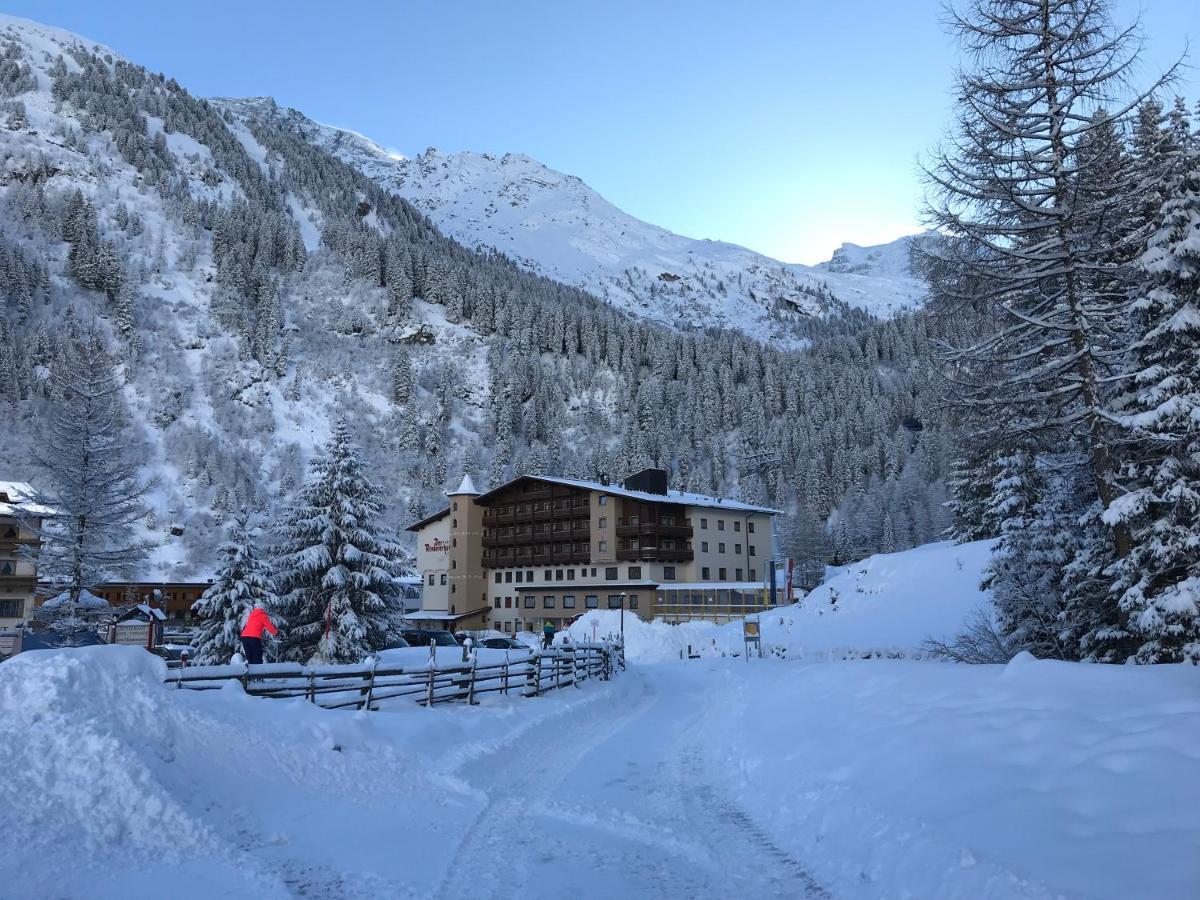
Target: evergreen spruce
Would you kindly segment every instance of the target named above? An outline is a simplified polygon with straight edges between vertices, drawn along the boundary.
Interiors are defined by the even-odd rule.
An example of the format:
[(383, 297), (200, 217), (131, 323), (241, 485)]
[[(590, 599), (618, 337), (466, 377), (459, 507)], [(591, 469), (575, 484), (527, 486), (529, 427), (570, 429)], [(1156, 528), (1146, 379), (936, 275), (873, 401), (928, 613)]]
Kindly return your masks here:
[(243, 511), (235, 519), (227, 539), (218, 549), (220, 560), (214, 581), (192, 608), (193, 614), (199, 623), (199, 633), (194, 642), (196, 665), (216, 665), (229, 663), (234, 653), (241, 652), (240, 635), (250, 611), (260, 602), (271, 611), (277, 626), (282, 623), (273, 615), (276, 599), (271, 589), (268, 568), (260, 556), (247, 513)]
[(272, 567), (280, 611), (288, 623), (284, 652), (291, 659), (304, 662), (314, 659), (331, 663), (358, 662), (369, 653), (386, 647), (390, 631), (403, 612), (402, 597), (394, 577), (400, 574), (399, 548), (378, 530), (377, 521), (382, 508), (379, 491), (362, 472), (358, 448), (352, 442), (345, 421), (339, 421), (323, 453), (311, 460), (309, 478), (295, 503), (289, 507), (278, 529), (282, 539), (274, 554)]

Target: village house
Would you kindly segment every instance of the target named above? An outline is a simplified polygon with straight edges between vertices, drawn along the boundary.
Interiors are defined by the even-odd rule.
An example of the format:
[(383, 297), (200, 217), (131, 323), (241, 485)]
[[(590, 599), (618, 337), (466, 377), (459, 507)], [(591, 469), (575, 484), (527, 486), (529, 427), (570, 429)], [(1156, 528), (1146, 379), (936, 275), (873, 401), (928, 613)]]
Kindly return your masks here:
[(37, 584), (37, 569), (35, 560), (25, 558), (25, 550), (40, 545), (38, 535), (45, 510), (32, 503), (33, 489), (29, 484), (18, 482), (0, 482), (0, 629), (24, 625), (33, 608)]

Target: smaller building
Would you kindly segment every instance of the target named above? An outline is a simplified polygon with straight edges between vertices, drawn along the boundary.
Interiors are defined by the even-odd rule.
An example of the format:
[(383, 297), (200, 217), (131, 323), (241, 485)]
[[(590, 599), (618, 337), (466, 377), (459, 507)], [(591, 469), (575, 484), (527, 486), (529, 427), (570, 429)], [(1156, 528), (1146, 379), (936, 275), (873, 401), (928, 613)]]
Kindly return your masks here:
[(43, 517), (49, 511), (33, 503), (34, 490), (28, 483), (0, 481), (0, 629), (24, 626), (33, 608), (38, 580), (36, 562), (26, 556), (29, 549), (40, 545), (39, 535)]
[(114, 607), (124, 607), (139, 604), (143, 604), (163, 611), (169, 624), (184, 624), (193, 620), (192, 606), (211, 585), (211, 580), (190, 582), (115, 582), (98, 585), (92, 591)]

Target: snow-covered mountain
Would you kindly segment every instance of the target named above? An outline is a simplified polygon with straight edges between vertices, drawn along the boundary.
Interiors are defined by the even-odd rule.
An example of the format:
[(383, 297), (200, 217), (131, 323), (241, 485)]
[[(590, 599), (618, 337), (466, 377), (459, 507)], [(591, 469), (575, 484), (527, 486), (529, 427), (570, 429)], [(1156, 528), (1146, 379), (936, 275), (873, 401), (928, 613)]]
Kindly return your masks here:
[[(740, 248), (679, 238), (630, 219), (579, 184), (526, 160), (473, 158), (484, 180), (504, 171), (509, 200), (464, 186), (437, 212), (445, 231), (401, 195), (396, 159), (359, 136), (318, 127), (265, 101), (213, 104), (78, 34), (0, 15), (0, 436), (5, 452), (0, 477), (33, 482), (40, 419), (55, 402), (55, 377), (80, 355), (80, 334), (94, 332), (115, 362), (147, 478), (157, 479), (145, 528), (160, 547), (144, 578), (185, 579), (211, 572), (213, 550), (234, 510), (246, 508), (267, 520), (294, 495), (314, 451), (340, 417), (348, 421), (373, 479), (389, 492), (384, 522), (393, 529), (424, 514), (464, 470), (492, 486), (519, 472), (557, 472), (584, 478), (617, 477), (651, 464), (667, 468), (680, 489), (767, 502), (799, 517), (785, 536), (818, 529), (803, 545), (817, 554), (820, 525), (848, 491), (869, 484), (863, 508), (892, 510), (893, 541), (901, 546), (928, 540), (940, 530), (942, 494), (927, 473), (940, 471), (942, 413), (925, 399), (924, 326), (903, 318), (881, 324), (862, 315), (817, 315), (842, 308), (832, 291), (852, 282), (877, 290), (880, 278), (836, 273), (801, 275)], [(490, 203), (515, 238), (563, 239), (554, 272), (515, 253), (475, 252), (479, 242), (447, 212)], [(883, 519), (871, 513), (853, 539), (869, 550)], [(442, 164), (425, 155), (431, 174), (403, 182), (433, 186)], [(914, 416), (924, 424), (919, 442), (903, 424)], [(642, 254), (619, 224), (646, 236)]]
[(470, 247), (497, 249), (529, 270), (584, 289), (637, 316), (677, 327), (735, 328), (759, 339), (787, 339), (796, 316), (822, 315), (842, 304), (884, 316), (921, 304), (926, 287), (911, 275), (907, 265), (907, 238), (876, 248), (842, 247), (866, 258), (886, 260), (886, 265), (839, 265), (839, 258), (816, 267), (785, 264), (735, 244), (684, 237), (624, 213), (575, 176), (563, 174), (526, 155), (510, 153), (499, 156), (468, 151), (449, 154), (431, 148), (414, 158), (404, 157), (355, 132), (316, 123), (295, 110), (278, 107), (268, 98), (216, 101), (239, 114), (272, 115), (424, 211), (443, 232)]

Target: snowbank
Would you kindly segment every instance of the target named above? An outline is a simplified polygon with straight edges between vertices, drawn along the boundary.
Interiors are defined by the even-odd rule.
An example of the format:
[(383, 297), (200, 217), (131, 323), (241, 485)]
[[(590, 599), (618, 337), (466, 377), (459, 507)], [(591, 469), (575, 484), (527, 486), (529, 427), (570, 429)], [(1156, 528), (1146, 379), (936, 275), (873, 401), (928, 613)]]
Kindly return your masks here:
[(704, 717), (704, 764), (727, 775), (730, 795), (774, 841), (807, 863), (836, 897), (1007, 898), (1194, 898), (1200, 881), (1200, 681), (1196, 668), (1180, 666), (1100, 666), (1034, 660), (1026, 655), (1003, 667), (886, 660), (801, 666), (775, 662), (700, 661), (679, 668), (706, 680), (710, 690)]
[[(791, 658), (840, 658), (846, 656), (910, 656), (918, 654), (926, 638), (946, 639), (958, 633), (971, 613), (990, 601), (987, 593), (978, 587), (995, 542), (981, 541), (964, 544), (939, 542), (896, 553), (875, 555), (853, 565), (829, 570), (826, 581), (798, 603), (760, 614), (764, 651)], [(707, 622), (687, 622), (676, 625), (644, 621), (634, 615), (625, 614), (625, 634), (627, 659), (644, 662), (678, 659), (689, 649), (702, 655), (724, 655), (743, 652), (742, 622), (717, 625)], [(597, 610), (586, 613), (569, 630), (574, 641), (616, 634), (620, 628), (618, 611)]]
[(443, 871), (412, 865), (416, 859), (439, 858), (453, 848), (445, 834), (465, 830), (481, 801), (456, 771), (480, 755), (495, 751), (535, 725), (607, 696), (599, 683), (530, 701), (492, 696), (476, 708), (403, 706), (384, 713), (330, 713), (303, 702), (248, 698), (237, 685), (208, 693), (166, 688), (164, 661), (137, 647), (105, 646), (27, 652), (0, 664), (0, 755), (7, 767), (0, 785), (0, 832), (10, 837), (11, 850), (0, 858), (0, 896), (7, 898), (122, 898), (160, 895), (166, 882), (172, 898), (294, 897), (296, 882), (308, 883), (319, 896), (386, 896), (394, 884), (413, 884), (413, 896), (427, 896)]

